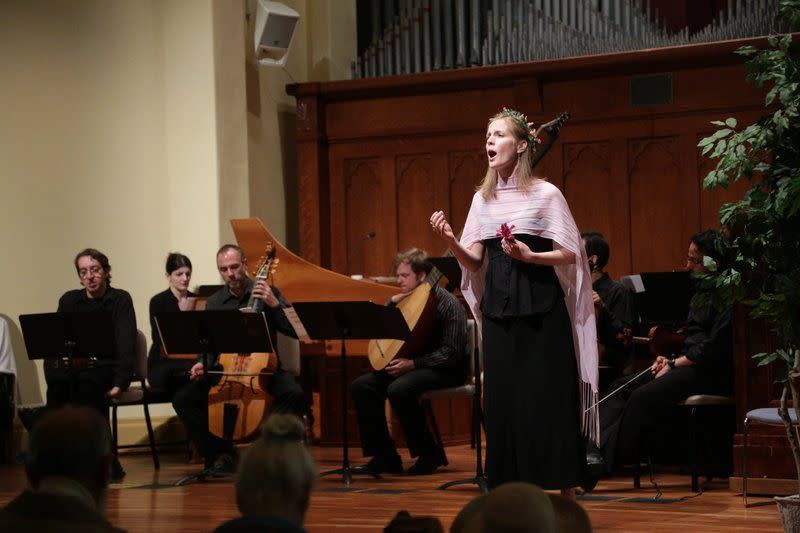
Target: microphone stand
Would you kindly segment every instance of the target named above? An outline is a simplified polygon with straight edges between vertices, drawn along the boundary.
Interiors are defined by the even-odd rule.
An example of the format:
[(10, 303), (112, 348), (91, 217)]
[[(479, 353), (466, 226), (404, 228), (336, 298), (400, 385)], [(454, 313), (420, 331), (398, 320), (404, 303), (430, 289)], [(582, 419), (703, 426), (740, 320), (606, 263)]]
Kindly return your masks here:
[(363, 237), (361, 239), (351, 251), (347, 254), (345, 266), (345, 273), (350, 274), (349, 267), (350, 261), (355, 252), (359, 250), (363, 246), (366, 241), (375, 237), (376, 235), (375, 231), (370, 231)]

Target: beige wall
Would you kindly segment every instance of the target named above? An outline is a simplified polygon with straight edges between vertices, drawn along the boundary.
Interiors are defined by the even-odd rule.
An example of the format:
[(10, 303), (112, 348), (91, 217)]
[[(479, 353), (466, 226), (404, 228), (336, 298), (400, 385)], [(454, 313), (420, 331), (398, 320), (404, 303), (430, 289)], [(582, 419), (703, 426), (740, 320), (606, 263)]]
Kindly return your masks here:
[(302, 15), (286, 69), (262, 67), (245, 61), (252, 53), (244, 15), (245, 3), (235, 0), (132, 0), (24, 1), (0, 2), (0, 62), (3, 66), (0, 99), (3, 119), (0, 123), (0, 247), (7, 253), (0, 265), (0, 313), (9, 319), (20, 375), (21, 403), (43, 402), (45, 386), (40, 370), (27, 361), (18, 328), (18, 314), (54, 311), (60, 293), (79, 286), (71, 262), (76, 251), (90, 245), (105, 251), (112, 261), (114, 284), (132, 293), (140, 328), (149, 336), (147, 307), (150, 296), (164, 288), (163, 262), (168, 250), (180, 250), (194, 259), (194, 284), (218, 282), (212, 255), (221, 242), (231, 240), (230, 217), (259, 216), (284, 242), (296, 217), (294, 150), (294, 101), (283, 90), (287, 82), (349, 77), (349, 59), (355, 52), (355, 0), (285, 1)]

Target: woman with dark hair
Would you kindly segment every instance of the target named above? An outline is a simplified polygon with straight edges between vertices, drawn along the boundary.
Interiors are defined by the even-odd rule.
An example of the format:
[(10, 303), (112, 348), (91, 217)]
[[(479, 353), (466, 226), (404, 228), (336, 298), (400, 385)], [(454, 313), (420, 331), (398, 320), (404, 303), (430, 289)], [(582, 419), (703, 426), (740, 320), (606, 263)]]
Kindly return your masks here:
[(517, 111), (506, 109), (489, 119), (486, 136), (487, 174), (474, 196), (461, 239), (457, 239), (442, 210), (434, 213), (429, 220), (434, 230), (445, 241), (461, 265), (463, 276), (461, 289), (481, 327), (483, 341), (487, 448), (486, 461), (489, 488), (511, 481), (531, 482), (545, 489), (561, 489), (563, 495), (574, 498), (574, 488), (582, 483), (585, 469), (585, 448), (581, 432), (597, 441), (599, 429), (595, 404), (597, 396), (597, 351), (595, 321), (588, 264), (578, 230), (563, 195), (555, 186), (532, 174), (532, 158), (538, 141), (525, 116)]
[(169, 287), (151, 298), (149, 306), (152, 345), (149, 354), (149, 372), (148, 381), (153, 388), (167, 390), (173, 392), (189, 380), (188, 373), (196, 360), (170, 359), (166, 358), (155, 320), (156, 313), (182, 311), (191, 309), (191, 298), (195, 296), (188, 288), (192, 273), (192, 264), (188, 257), (182, 254), (173, 252), (169, 254), (166, 261), (165, 276), (169, 283)]

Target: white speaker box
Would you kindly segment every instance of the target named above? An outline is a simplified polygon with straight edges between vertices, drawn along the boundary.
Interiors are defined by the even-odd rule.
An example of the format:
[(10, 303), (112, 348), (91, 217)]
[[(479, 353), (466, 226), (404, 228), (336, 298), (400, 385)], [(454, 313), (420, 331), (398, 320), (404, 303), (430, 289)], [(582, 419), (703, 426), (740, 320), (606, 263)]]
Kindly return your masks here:
[(255, 55), (260, 64), (274, 66), (281, 66), (285, 64), (290, 46), (300, 17), (298, 12), (280, 3), (269, 0), (257, 0), (254, 35)]

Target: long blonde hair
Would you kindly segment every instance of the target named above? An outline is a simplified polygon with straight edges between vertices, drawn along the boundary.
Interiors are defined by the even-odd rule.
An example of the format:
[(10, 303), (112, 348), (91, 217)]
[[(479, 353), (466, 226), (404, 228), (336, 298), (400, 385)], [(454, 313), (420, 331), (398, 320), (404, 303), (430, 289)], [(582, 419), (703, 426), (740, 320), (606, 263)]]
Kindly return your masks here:
[[(536, 149), (536, 143), (531, 141), (532, 133), (527, 124), (527, 118), (516, 111), (506, 109), (492, 116), (488, 121), (487, 126), (496, 120), (504, 119), (516, 141), (524, 141), (528, 143), (526, 150), (519, 155), (514, 173), (518, 187), (524, 190), (528, 189), (535, 178), (532, 171), (532, 156)], [(498, 179), (498, 172), (489, 166), (483, 180), (476, 190), (486, 199), (495, 197)]]

